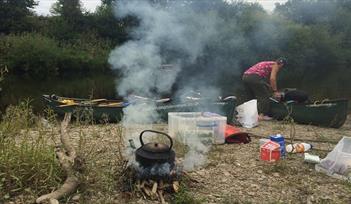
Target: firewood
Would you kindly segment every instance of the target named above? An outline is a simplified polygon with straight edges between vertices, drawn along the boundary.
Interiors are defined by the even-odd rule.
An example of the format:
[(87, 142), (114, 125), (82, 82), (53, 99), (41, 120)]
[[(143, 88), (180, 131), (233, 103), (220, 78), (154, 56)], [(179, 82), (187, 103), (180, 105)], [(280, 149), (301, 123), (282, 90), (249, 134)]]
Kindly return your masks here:
[(156, 182), (154, 182), (152, 187), (152, 191), (151, 191), (153, 195), (156, 195), (157, 191), (158, 183)]
[(171, 185), (171, 184), (166, 183), (165, 185), (164, 183), (162, 187), (159, 187), (160, 190), (164, 190), (172, 186)]
[(148, 197), (151, 197), (151, 191), (145, 186), (142, 188), (145, 193)]
[(143, 180), (141, 183), (140, 187), (143, 188), (145, 186), (145, 182), (147, 181)]
[(142, 197), (146, 200), (147, 199), (146, 196), (147, 196), (146, 193), (142, 190), (144, 189), (140, 189), (140, 191), (139, 191)]
[(152, 187), (153, 185), (156, 181), (155, 181), (151, 179), (148, 180), (150, 186)]
[(137, 180), (136, 184), (135, 185), (136, 189), (140, 191), (141, 189), (141, 184), (140, 180)]
[(163, 180), (160, 180), (159, 182), (158, 189), (162, 189), (164, 185), (164, 184)]
[(172, 186), (173, 186), (174, 193), (175, 191), (177, 193), (179, 191), (180, 185), (178, 181), (174, 181)]
[(165, 204), (166, 202), (163, 195), (163, 191), (162, 190), (158, 190), (157, 192), (159, 197), (162, 204)]

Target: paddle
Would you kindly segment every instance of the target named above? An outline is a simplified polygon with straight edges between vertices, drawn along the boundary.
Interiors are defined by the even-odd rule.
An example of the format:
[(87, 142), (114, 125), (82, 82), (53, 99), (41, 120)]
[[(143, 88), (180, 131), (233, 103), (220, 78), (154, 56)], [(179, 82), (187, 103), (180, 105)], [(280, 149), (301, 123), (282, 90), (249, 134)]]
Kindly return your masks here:
[(108, 99), (95, 99), (91, 100), (91, 102), (97, 102), (106, 101)]
[(60, 105), (57, 107), (63, 107), (72, 106), (79, 105), (77, 103), (74, 103), (70, 104), (66, 104)]

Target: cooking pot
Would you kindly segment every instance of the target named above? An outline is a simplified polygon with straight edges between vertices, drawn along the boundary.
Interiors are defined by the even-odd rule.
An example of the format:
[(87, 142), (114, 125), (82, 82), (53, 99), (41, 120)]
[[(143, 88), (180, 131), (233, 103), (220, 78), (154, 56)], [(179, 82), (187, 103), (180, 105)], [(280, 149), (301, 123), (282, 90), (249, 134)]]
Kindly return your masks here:
[[(139, 140), (140, 138), (141, 147), (138, 148), (135, 153), (136, 159), (136, 160), (141, 166), (148, 167), (152, 166), (156, 164), (163, 164), (168, 163), (172, 166), (174, 165), (175, 157), (175, 152), (172, 150), (173, 142), (172, 138), (167, 134), (162, 132), (151, 130), (144, 130), (140, 135)], [(168, 138), (170, 142), (170, 147), (166, 144), (160, 143), (156, 143), (152, 142), (150, 143), (144, 144), (143, 139), (143, 134), (146, 132), (150, 132), (158, 134), (160, 134), (167, 137)]]

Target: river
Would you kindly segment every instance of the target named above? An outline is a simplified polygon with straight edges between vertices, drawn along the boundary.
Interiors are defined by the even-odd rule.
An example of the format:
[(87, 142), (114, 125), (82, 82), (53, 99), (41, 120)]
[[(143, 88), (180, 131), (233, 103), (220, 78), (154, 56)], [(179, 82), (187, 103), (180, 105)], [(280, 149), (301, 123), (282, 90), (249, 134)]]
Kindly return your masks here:
[(116, 76), (109, 74), (105, 74), (92, 74), (88, 76), (81, 76), (83, 75), (61, 77), (46, 79), (34, 79), (26, 77), (12, 76), (8, 75), (1, 84), (2, 91), (0, 93), (0, 109), (2, 113), (9, 104), (17, 104), (22, 101), (29, 100), (35, 112), (41, 112), (45, 106), (41, 97), (44, 94), (55, 94), (60, 96), (92, 98), (116, 98), (116, 84), (115, 86)]

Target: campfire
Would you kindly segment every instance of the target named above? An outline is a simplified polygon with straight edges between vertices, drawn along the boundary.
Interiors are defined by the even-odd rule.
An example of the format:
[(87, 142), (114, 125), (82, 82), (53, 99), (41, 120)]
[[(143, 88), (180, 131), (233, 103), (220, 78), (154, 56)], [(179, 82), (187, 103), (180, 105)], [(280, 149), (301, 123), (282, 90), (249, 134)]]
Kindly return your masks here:
[(131, 167), (134, 172), (134, 175), (136, 179), (134, 184), (136, 192), (140, 194), (144, 199), (158, 200), (162, 203), (166, 203), (165, 196), (170, 195), (179, 191), (181, 177), (183, 173), (182, 169), (176, 165), (171, 166), (168, 162), (164, 164), (156, 164), (150, 167), (142, 167), (139, 165), (133, 166)]
[[(162, 203), (166, 203), (170, 196), (180, 190), (180, 182), (182, 178), (187, 175), (183, 170), (181, 164), (175, 156), (175, 153), (172, 148), (173, 144), (172, 138), (168, 135), (164, 133), (152, 130), (145, 130), (139, 135), (141, 147), (135, 151), (135, 161), (128, 161), (122, 177), (123, 187), (124, 185), (123, 191), (128, 194), (151, 200), (158, 200)], [(170, 142), (170, 146), (162, 143), (150, 143), (144, 144), (143, 134), (147, 132), (160, 134), (168, 138)]]

